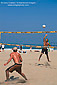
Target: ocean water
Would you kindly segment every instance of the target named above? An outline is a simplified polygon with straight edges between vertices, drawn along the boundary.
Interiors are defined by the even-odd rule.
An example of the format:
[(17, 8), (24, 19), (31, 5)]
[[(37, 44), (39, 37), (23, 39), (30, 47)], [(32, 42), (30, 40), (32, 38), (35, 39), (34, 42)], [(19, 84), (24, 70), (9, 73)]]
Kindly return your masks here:
[[(12, 49), (14, 47), (20, 48), (20, 46), (17, 46), (5, 45), (5, 48), (8, 49)], [(30, 49), (30, 47), (28, 47), (22, 46), (22, 49)], [(37, 49), (39, 48), (33, 47), (31, 48), (33, 49)], [(36, 46), (38, 45), (33, 45)], [(39, 44), (38, 46), (40, 46)], [(28, 45), (28, 44), (27, 43), (27, 45)], [(31, 43), (31, 45), (32, 45), (32, 44)]]
[[(14, 47), (20, 48), (21, 47), (17, 46), (5, 45), (5, 49), (12, 49)], [(30, 47), (28, 47), (22, 46), (22, 49), (30, 49)], [(39, 50), (43, 48), (40, 48), (32, 47), (32, 49), (39, 49)], [(44, 46), (42, 45), (38, 45), (32, 44), (30, 45), (39, 46)], [(57, 48), (54, 48), (54, 50), (57, 50)], [(57, 46), (57, 45), (51, 45), (53, 46)], [(52, 49), (51, 47), (50, 49)]]

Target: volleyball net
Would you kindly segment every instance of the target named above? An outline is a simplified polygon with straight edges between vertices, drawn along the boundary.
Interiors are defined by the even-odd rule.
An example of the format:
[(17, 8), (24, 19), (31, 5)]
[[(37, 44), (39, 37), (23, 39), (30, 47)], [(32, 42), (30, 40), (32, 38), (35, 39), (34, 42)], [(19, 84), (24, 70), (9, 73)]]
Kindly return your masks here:
[(57, 48), (57, 31), (39, 31), (35, 32), (0, 32), (0, 44), (2, 44), (12, 46), (20, 46), (21, 45), (27, 47), (33, 46), (32, 47), (40, 48), (44, 47), (43, 44), (43, 39), (46, 33), (47, 33), (47, 38), (49, 39), (49, 43), (52, 45), (47, 47), (50, 48)]
[[(41, 48), (45, 47), (50, 48), (57, 48), (57, 46), (40, 46), (28, 45), (21, 45), (26, 47), (30, 47), (33, 46), (31, 47)], [(12, 44), (0, 43), (2, 46), (2, 44), (6, 45), (15, 46), (22, 46), (17, 44)]]
[(57, 31), (42, 31), (30, 32), (2, 32), (4, 31), (0, 32), (1, 33), (57, 33)]

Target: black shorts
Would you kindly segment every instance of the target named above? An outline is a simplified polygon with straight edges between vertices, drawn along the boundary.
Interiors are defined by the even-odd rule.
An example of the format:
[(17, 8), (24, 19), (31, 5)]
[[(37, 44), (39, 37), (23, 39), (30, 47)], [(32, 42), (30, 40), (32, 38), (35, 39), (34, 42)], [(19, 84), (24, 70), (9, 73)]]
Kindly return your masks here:
[(45, 51), (45, 54), (48, 54), (48, 49), (46, 48), (45, 50), (43, 47), (41, 53), (44, 53)]
[(4, 50), (4, 48), (1, 49)]
[(19, 64), (15, 63), (15, 64), (6, 69), (6, 72), (8, 69), (9, 72), (13, 72), (14, 70), (20, 73), (21, 71), (22, 64)]

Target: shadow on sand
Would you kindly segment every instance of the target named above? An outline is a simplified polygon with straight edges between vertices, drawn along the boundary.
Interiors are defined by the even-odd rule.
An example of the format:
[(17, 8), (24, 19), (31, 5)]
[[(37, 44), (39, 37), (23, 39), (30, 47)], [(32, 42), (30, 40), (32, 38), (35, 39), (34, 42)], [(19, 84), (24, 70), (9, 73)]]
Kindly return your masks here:
[(47, 68), (54, 69), (56, 69), (56, 67), (50, 65), (50, 63), (46, 62), (43, 63), (45, 64), (40, 64), (40, 63), (36, 65), (42, 67), (43, 67), (43, 66)]
[(19, 83), (26, 83), (26, 81), (22, 79), (19, 79), (19, 77), (15, 77), (14, 79), (14, 76), (11, 76), (10, 79), (10, 81), (14, 81), (15, 82), (16, 80), (16, 84)]
[(4, 84), (9, 85), (10, 83), (10, 85), (14, 84), (15, 85), (19, 83), (25, 83), (27, 82), (23, 79), (19, 79), (19, 77), (17, 77), (11, 76), (9, 80), (8, 81), (6, 80), (2, 82), (0, 82), (0, 85), (6, 85)]

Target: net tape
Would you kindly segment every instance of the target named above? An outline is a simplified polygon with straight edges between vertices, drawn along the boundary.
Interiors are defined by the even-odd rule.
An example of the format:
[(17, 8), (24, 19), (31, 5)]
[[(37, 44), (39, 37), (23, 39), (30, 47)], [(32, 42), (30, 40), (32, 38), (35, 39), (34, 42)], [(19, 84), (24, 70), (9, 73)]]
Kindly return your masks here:
[(57, 33), (57, 31), (38, 31), (36, 32), (0, 32), (1, 33)]
[(57, 48), (57, 46), (41, 46), (29, 45), (24, 45), (12, 44), (0, 43), (2, 46), (2, 44), (12, 46), (20, 46), (31, 47), (41, 48), (45, 47), (50, 48)]

